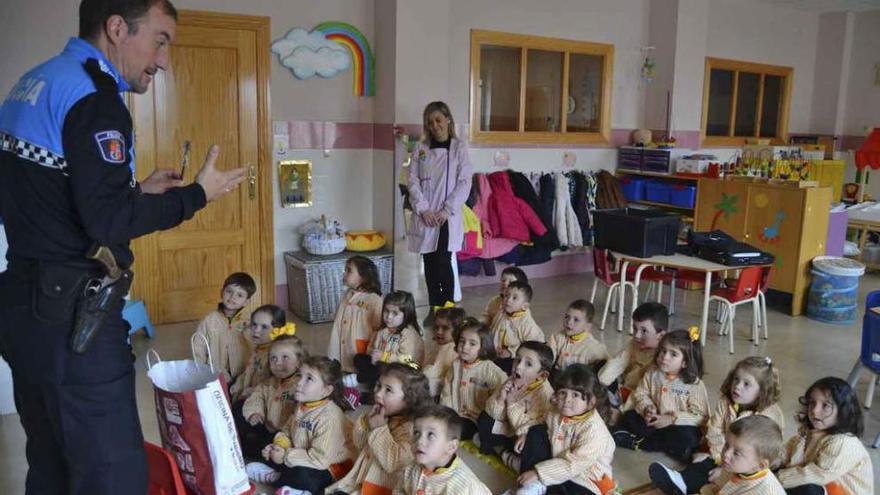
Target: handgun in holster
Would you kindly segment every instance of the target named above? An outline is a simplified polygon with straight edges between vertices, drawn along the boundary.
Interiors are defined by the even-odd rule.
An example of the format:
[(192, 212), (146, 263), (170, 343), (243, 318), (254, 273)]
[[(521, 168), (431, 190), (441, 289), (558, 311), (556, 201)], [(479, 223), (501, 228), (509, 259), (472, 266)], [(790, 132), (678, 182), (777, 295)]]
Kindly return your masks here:
[(129, 269), (121, 269), (117, 264), (114, 256), (109, 248), (95, 245), (88, 253), (87, 257), (99, 262), (104, 272), (101, 278), (96, 277), (88, 280), (78, 301), (76, 313), (76, 322), (70, 344), (71, 349), (78, 354), (84, 354), (109, 314), (121, 311), (124, 298), (128, 294), (133, 278), (133, 272)]

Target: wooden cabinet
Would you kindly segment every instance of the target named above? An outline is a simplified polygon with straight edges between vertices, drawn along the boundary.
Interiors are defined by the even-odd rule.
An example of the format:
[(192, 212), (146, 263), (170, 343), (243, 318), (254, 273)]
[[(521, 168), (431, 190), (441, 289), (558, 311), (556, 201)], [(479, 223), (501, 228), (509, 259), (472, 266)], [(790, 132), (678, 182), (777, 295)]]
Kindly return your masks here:
[(816, 256), (824, 255), (832, 193), (831, 187), (815, 187), (799, 188), (795, 186), (736, 180), (700, 179), (698, 188), (695, 215), (695, 231), (723, 230), (735, 238), (774, 255), (776, 259), (771, 277), (770, 288), (792, 294), (791, 314), (796, 316), (802, 314), (810, 281), (810, 262)]

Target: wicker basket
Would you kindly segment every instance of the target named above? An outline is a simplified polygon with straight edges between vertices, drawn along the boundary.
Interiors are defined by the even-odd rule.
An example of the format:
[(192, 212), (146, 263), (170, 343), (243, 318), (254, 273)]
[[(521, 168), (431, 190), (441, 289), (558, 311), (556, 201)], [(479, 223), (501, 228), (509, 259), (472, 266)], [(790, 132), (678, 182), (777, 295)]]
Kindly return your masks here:
[(311, 254), (318, 255), (329, 255), (341, 253), (346, 249), (346, 241), (345, 237), (330, 238), (320, 235), (306, 235), (303, 239), (303, 246), (304, 250)]
[(287, 272), (288, 294), (289, 307), (296, 315), (311, 323), (325, 322), (333, 320), (340, 301), (346, 289), (343, 284), (343, 277), (346, 260), (356, 254), (365, 255), (375, 263), (378, 269), (382, 293), (387, 294), (391, 289), (394, 257), (390, 249), (368, 253), (347, 252), (325, 257), (319, 257), (299, 252), (288, 252), (284, 255)]

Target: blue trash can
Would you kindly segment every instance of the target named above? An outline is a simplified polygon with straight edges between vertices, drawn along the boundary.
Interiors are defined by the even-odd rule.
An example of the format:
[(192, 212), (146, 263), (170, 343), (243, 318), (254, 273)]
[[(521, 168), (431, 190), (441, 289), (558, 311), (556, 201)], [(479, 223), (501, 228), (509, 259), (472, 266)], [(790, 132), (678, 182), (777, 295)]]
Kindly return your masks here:
[(865, 273), (865, 266), (860, 262), (847, 258), (827, 256), (820, 256), (813, 259), (812, 263), (813, 267), (811, 271), (813, 278), (808, 295), (807, 316), (818, 321), (835, 324), (850, 324), (855, 321), (858, 311), (858, 291), (860, 277)]

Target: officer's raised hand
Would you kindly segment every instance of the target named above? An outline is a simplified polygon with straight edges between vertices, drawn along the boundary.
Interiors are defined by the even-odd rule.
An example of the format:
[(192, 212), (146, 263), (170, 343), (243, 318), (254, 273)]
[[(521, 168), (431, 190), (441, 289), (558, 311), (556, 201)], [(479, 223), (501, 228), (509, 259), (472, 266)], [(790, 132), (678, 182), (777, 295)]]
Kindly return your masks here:
[(170, 189), (176, 187), (182, 187), (184, 183), (177, 170), (169, 169), (157, 169), (144, 180), (140, 182), (141, 192), (149, 194), (161, 194)]
[(233, 190), (245, 180), (247, 169), (243, 167), (225, 171), (221, 171), (217, 169), (215, 164), (219, 151), (218, 145), (212, 145), (208, 152), (204, 163), (196, 178), (196, 183), (202, 186), (207, 201), (209, 202)]

